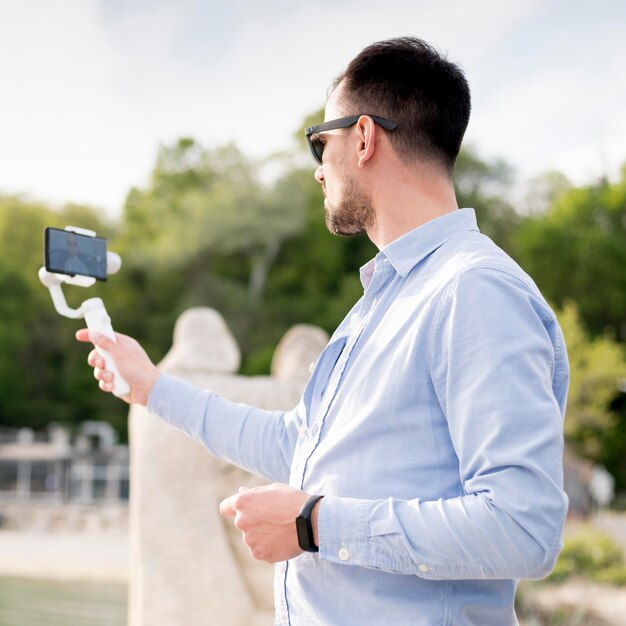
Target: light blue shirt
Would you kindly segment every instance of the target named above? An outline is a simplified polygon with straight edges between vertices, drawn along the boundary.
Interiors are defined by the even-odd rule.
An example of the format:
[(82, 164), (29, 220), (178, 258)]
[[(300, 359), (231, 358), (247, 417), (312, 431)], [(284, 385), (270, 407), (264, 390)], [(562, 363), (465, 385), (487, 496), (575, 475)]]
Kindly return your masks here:
[(204, 444), (213, 454), (272, 480), (325, 496), (319, 508), (319, 553), (306, 553), (276, 567), (275, 588), (276, 624), (293, 626), (450, 625), (504, 626), (517, 623), (513, 602), (518, 578), (541, 578), (550, 571), (559, 552), (567, 502), (562, 485), (563, 419), (569, 375), (564, 341), (557, 320), (531, 279), (509, 257), (478, 230), (473, 209), (461, 209), (427, 223), (386, 246), (360, 271), (365, 293), (334, 334), (318, 360), (298, 406), (290, 412), (269, 412), (228, 401), (163, 374), (148, 399), (150, 410)]

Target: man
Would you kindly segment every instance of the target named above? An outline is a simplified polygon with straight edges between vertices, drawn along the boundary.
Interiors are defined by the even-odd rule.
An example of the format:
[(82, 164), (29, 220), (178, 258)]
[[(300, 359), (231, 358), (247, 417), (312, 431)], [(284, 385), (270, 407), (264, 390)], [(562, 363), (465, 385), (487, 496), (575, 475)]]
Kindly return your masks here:
[(70, 275), (80, 274), (83, 275), (88, 275), (89, 273), (86, 266), (81, 259), (78, 253), (78, 241), (75, 234), (72, 232), (68, 232), (66, 236), (66, 240), (68, 255), (64, 265), (64, 272)]
[[(132, 389), (127, 401), (147, 404), (150, 410), (205, 444), (212, 453), (272, 480), (277, 484), (235, 494), (222, 502), (220, 511), (234, 520), (254, 558), (277, 562), (275, 584), (277, 624), (356, 625), (515, 624), (514, 597), (518, 578), (540, 578), (549, 572), (559, 551), (567, 503), (562, 487), (562, 422), (568, 378), (566, 352), (558, 323), (529, 276), (478, 230), (472, 209), (457, 209), (451, 173), (469, 117), (470, 93), (462, 72), (420, 39), (402, 38), (373, 44), (358, 55), (336, 82), (325, 107), (325, 123), (306, 132), (318, 166), (315, 176), (324, 190), (327, 227), (333, 232), (348, 235), (365, 232), (381, 251), (360, 271), (365, 293), (336, 331), (318, 361), (298, 407), (289, 412), (268, 412), (232, 403), (160, 373), (133, 340), (119, 334), (117, 344), (82, 330), (77, 336), (109, 350)], [(88, 359), (103, 390), (112, 390), (112, 375), (94, 351)]]

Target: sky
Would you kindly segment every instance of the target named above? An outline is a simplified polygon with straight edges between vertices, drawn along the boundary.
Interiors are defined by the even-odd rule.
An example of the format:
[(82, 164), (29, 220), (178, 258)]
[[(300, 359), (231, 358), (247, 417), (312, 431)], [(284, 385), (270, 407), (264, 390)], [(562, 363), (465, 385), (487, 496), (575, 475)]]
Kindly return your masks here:
[(619, 0), (387, 0), (0, 0), (0, 194), (16, 194), (57, 207), (72, 201), (102, 208), (110, 217), (118, 216), (129, 188), (147, 186), (159, 146), (187, 135), (212, 148), (232, 141), (252, 159), (292, 148), (304, 117), (323, 107), (330, 82), (365, 45), (394, 36), (413, 35), (427, 40), (465, 71), (472, 90), (473, 112), (465, 140), (485, 159), (502, 158), (515, 168), (517, 179), (528, 181), (545, 170), (560, 170), (575, 184), (588, 184), (603, 176), (615, 177), (626, 158), (626, 2)]

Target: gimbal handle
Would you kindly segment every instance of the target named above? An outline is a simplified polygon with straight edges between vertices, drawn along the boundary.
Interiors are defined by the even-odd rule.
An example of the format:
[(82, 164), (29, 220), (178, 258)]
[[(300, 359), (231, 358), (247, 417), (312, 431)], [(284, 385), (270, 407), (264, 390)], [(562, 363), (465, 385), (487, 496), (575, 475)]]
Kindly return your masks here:
[[(88, 328), (104, 334), (115, 342), (116, 338), (108, 314), (101, 298), (92, 298), (85, 301), (77, 309), (69, 308), (61, 285), (66, 284), (84, 287), (90, 287), (96, 282), (95, 278), (77, 275), (71, 276), (49, 272), (43, 266), (39, 271), (38, 275), (41, 282), (49, 290), (55, 309), (60, 315), (72, 319), (85, 318)], [(106, 368), (114, 374), (114, 394), (119, 397), (124, 397), (130, 393), (130, 386), (120, 374), (114, 360), (109, 353), (96, 346), (96, 349), (105, 360)], [(107, 274), (112, 274), (117, 272), (121, 266), (121, 257), (114, 252), (107, 252)], [(65, 230), (70, 230), (87, 232), (83, 230), (69, 227)]]

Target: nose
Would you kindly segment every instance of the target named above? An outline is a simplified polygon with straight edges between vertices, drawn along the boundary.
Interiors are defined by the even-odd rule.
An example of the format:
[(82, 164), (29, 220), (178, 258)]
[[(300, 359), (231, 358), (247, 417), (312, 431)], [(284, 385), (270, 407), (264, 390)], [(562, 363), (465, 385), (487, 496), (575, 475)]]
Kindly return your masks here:
[(323, 169), (322, 165), (319, 165), (315, 171), (315, 172), (314, 176), (316, 181), (321, 184), (323, 183), (324, 179)]

